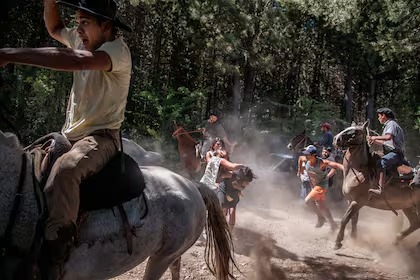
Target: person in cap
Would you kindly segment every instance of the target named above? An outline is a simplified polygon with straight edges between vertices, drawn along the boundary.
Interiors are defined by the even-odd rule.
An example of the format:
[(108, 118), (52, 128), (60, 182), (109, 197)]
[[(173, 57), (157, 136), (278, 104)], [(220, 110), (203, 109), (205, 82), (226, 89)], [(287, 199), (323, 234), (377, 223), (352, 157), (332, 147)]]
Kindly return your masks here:
[(201, 153), (201, 157), (204, 159), (206, 155), (206, 153), (210, 150), (212, 142), (213, 142), (215, 138), (221, 138), (230, 150), (234, 145), (234, 143), (232, 143), (228, 140), (226, 132), (223, 126), (220, 122), (218, 115), (215, 113), (210, 113), (209, 115), (209, 119), (203, 124), (202, 124), (200, 129), (203, 133), (204, 141), (202, 147)]
[[(59, 158), (53, 166), (45, 187), (45, 191), (49, 210), (49, 216), (46, 222), (44, 247), (48, 272), (46, 279), (63, 279), (63, 265), (68, 255), (76, 230), (76, 223), (79, 207), (79, 185), (83, 179), (101, 170), (119, 150), (119, 129), (123, 121), (131, 75), (131, 55), (128, 47), (122, 38), (117, 36), (117, 28), (131, 30), (116, 16), (117, 6), (113, 0), (92, 0), (66, 1), (44, 0), (44, 19), (48, 34), (68, 48), (8, 48), (0, 49), (0, 67), (10, 63), (29, 65), (57, 70), (73, 72), (73, 83), (66, 113), (66, 120), (61, 132), (71, 143), (72, 149)], [(57, 3), (74, 9), (76, 16), (76, 28), (67, 28), (61, 19)]]
[(333, 139), (334, 137), (330, 130), (331, 130), (331, 124), (327, 123), (329, 122), (325, 122), (320, 125), (320, 129), (322, 133), (319, 139), (315, 144), (320, 147), (328, 147), (332, 148), (333, 146)]
[(307, 159), (305, 168), (310, 180), (312, 189), (305, 199), (305, 202), (308, 207), (314, 211), (318, 218), (316, 227), (322, 227), (327, 219), (330, 225), (333, 232), (337, 227), (331, 213), (326, 204), (326, 194), (328, 190), (329, 180), (335, 173), (330, 170), (335, 169), (343, 170), (343, 166), (341, 164), (325, 159), (317, 157), (317, 148), (313, 145), (309, 145), (301, 152)]
[(377, 110), (378, 120), (384, 127), (381, 136), (367, 136), (367, 140), (369, 144), (378, 144), (383, 146), (384, 155), (379, 162), (380, 166), (380, 170), (378, 184), (378, 188), (368, 190), (377, 195), (381, 194), (384, 187), (385, 177), (387, 172), (391, 172), (394, 168), (404, 163), (405, 144), (404, 143), (404, 134), (403, 130), (395, 120), (395, 116), (392, 110), (388, 108), (381, 108)]

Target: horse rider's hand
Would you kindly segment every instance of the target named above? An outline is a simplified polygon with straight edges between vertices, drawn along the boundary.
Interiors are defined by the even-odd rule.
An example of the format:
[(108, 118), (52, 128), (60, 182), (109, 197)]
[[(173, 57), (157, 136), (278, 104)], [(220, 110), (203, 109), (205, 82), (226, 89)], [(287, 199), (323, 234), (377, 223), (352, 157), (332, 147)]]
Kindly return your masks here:
[(374, 136), (367, 136), (366, 139), (369, 145), (370, 143), (370, 145), (374, 144)]

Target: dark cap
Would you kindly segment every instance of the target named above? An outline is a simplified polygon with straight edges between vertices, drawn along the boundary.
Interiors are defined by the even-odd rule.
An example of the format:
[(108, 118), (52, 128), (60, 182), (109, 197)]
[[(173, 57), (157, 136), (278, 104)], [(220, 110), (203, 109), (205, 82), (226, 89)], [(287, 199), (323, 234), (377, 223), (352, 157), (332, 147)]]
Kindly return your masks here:
[(311, 145), (307, 146), (307, 147), (303, 149), (302, 154), (306, 155), (310, 155), (317, 154), (317, 149), (314, 145)]
[(383, 114), (388, 118), (393, 119), (395, 118), (395, 114), (394, 113), (391, 109), (384, 107), (383, 108), (379, 108), (376, 112), (379, 114)]
[(67, 6), (74, 9), (81, 10), (85, 11), (89, 13), (112, 21), (116, 27), (121, 28), (127, 31), (131, 32), (133, 30), (129, 26), (122, 22), (117, 15), (117, 5), (115, 0), (57, 0), (55, 3)]

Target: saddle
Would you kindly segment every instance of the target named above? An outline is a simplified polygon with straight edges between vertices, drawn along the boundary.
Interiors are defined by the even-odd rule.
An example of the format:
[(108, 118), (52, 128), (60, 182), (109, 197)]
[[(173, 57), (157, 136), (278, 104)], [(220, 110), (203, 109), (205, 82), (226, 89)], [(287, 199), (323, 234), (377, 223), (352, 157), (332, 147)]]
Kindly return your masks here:
[[(128, 253), (131, 254), (132, 250), (132, 231), (126, 214), (122, 204), (123, 203), (140, 196), (144, 197), (143, 192), (146, 186), (144, 177), (136, 161), (127, 154), (120, 152), (100, 171), (82, 181), (80, 187), (80, 198), (79, 219), (85, 212), (102, 209), (110, 209), (117, 206), (122, 218), (125, 234), (127, 241)], [(65, 137), (58, 133), (51, 133), (39, 139), (25, 149), (32, 154), (34, 164), (34, 175), (42, 192), (53, 165), (58, 158), (71, 149), (71, 145)]]
[[(80, 186), (80, 209), (87, 211), (110, 208), (119, 205), (143, 194), (145, 187), (145, 181), (142, 173), (136, 162), (129, 155), (120, 152), (100, 171), (84, 180)], [(71, 145), (65, 137), (57, 133), (52, 133), (39, 139), (26, 149), (31, 151), (32, 154), (41, 154), (35, 157), (34, 168), (37, 179), (41, 184), (42, 189), (45, 182), (48, 177), (54, 163), (59, 157), (71, 149)], [(121, 169), (123, 163), (125, 171)]]
[[(401, 165), (397, 166), (387, 175), (388, 180), (388, 183), (404, 185), (412, 185), (416, 181), (415, 178), (420, 176), (419, 172), (413, 172), (413, 168), (409, 165), (408, 161), (404, 159), (403, 163)], [(376, 166), (376, 164), (381, 158), (382, 154), (378, 153), (379, 152), (375, 152), (372, 154), (373, 158), (374, 166)], [(379, 170), (376, 171), (379, 172)]]

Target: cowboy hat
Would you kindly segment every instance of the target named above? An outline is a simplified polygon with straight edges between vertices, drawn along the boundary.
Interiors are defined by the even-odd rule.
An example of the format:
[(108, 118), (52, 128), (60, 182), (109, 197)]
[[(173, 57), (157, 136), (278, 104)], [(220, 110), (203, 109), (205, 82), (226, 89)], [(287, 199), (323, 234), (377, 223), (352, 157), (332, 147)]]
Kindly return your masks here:
[(57, 0), (56, 3), (76, 9), (85, 11), (89, 13), (112, 21), (116, 27), (118, 27), (130, 32), (133, 30), (129, 26), (122, 22), (116, 14), (117, 10), (117, 3), (113, 0)]

